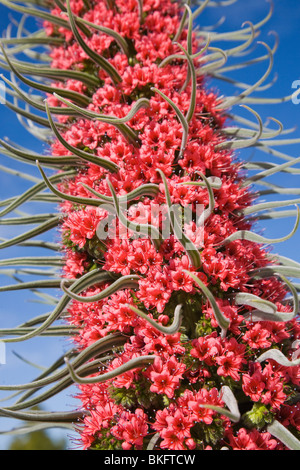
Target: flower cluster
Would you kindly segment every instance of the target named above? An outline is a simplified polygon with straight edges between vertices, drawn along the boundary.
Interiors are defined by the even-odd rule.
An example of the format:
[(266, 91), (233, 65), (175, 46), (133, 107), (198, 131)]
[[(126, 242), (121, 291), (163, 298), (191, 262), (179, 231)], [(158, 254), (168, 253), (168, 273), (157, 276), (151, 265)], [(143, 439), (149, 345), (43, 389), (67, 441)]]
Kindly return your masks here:
[[(155, 90), (159, 90), (186, 115), (189, 111), (192, 89), (187, 62), (174, 38), (180, 26), (182, 11), (177, 3), (170, 0), (143, 0), (142, 19), (137, 0), (115, 0), (113, 10), (105, 0), (89, 1), (92, 7), (88, 9), (82, 0), (70, 0), (72, 12), (90, 22), (110, 29), (124, 37), (131, 53), (129, 58), (112, 37), (96, 29), (85, 40), (86, 44), (109, 62), (122, 78), (118, 84), (83, 51), (70, 30), (45, 22), (46, 34), (63, 36), (65, 45), (53, 47), (51, 54), (53, 68), (79, 70), (99, 79), (99, 87), (88, 86), (71, 79), (59, 86), (87, 95), (90, 100), (87, 110), (124, 119), (139, 99), (148, 98), (149, 106), (140, 108), (126, 124), (136, 133), (137, 142), (127, 139), (116, 126), (103, 120), (59, 117), (66, 126), (61, 136), (72, 146), (117, 165), (119, 170), (113, 173), (91, 162), (79, 168), (76, 176), (60, 185), (60, 190), (68, 195), (89, 198), (94, 197), (87, 187), (111, 199), (110, 183), (119, 198), (149, 183), (157, 185), (159, 191), (128, 205), (126, 215), (130, 221), (138, 214), (138, 224), (151, 224), (160, 230), (164, 223), (164, 213), (153, 220), (152, 206), (166, 204), (166, 194), (159, 170), (165, 175), (172, 204), (190, 207), (194, 215), (198, 205), (210, 206), (209, 192), (200, 175), (220, 182), (219, 188), (213, 188), (214, 207), (199, 234), (194, 220), (183, 229), (190, 240), (200, 240), (201, 267), (194, 267), (183, 245), (172, 232), (157, 246), (146, 235), (138, 237), (117, 220), (118, 235), (111, 238), (109, 226), (107, 239), (99, 240), (96, 229), (108, 213), (100, 207), (66, 202), (60, 206), (64, 219), (61, 229), (65, 252), (64, 276), (74, 279), (97, 268), (117, 276), (138, 276), (137, 288), (126, 288), (96, 302), (82, 303), (75, 299), (68, 308), (70, 321), (81, 329), (76, 341), (81, 351), (112, 333), (121, 332), (124, 336), (124, 346), (105, 358), (102, 373), (112, 371), (138, 356), (155, 355), (153, 364), (124, 372), (102, 383), (79, 385), (79, 397), (85, 410), (89, 411), (81, 430), (81, 441), (84, 448), (107, 449), (145, 449), (154, 434), (156, 448), (176, 450), (199, 449), (285, 449), (284, 445), (266, 431), (266, 424), (275, 418), (300, 433), (300, 409), (288, 401), (296, 392), (300, 376), (298, 367), (281, 367), (273, 360), (257, 363), (257, 357), (267, 349), (276, 348), (289, 356), (293, 354), (292, 342), (300, 337), (300, 327), (295, 319), (285, 322), (251, 321), (252, 306), (236, 305), (234, 293), (249, 293), (274, 303), (280, 311), (292, 311), (284, 301), (287, 290), (283, 282), (274, 276), (261, 280), (251, 277), (251, 271), (269, 265), (268, 253), (260, 244), (240, 239), (220, 247), (224, 239), (235, 232), (251, 228), (251, 222), (239, 215), (254, 200), (251, 192), (243, 186), (238, 163), (231, 152), (217, 147), (225, 140), (222, 131), (227, 117), (217, 108), (218, 97), (209, 90), (201, 74), (197, 76), (194, 113), (189, 122), (188, 138), (181, 157), (180, 148), (183, 137), (183, 128), (174, 107)], [(223, 385), (230, 387), (236, 396), (244, 419), (234, 425), (219, 409), (226, 407), (220, 391)], [(212, 294), (218, 307), (229, 323), (226, 337), (222, 334), (213, 306), (187, 271), (193, 273)], [(163, 333), (163, 328), (173, 324), (175, 307), (180, 304), (184, 307), (181, 329), (171, 334)], [(84, 296), (99, 294), (111, 284), (102, 282), (88, 288)], [(72, 155), (57, 139), (52, 146), (53, 155)], [(177, 40), (186, 50), (190, 41), (184, 28)], [(136, 314), (129, 306), (141, 309), (153, 323)], [(63, 106), (58, 98), (49, 95), (50, 106)], [(192, 35), (192, 53), (199, 49), (198, 40)], [(67, 18), (57, 5), (51, 14)], [(163, 60), (174, 54), (182, 56), (162, 64)], [(201, 69), (201, 56), (193, 61)]]

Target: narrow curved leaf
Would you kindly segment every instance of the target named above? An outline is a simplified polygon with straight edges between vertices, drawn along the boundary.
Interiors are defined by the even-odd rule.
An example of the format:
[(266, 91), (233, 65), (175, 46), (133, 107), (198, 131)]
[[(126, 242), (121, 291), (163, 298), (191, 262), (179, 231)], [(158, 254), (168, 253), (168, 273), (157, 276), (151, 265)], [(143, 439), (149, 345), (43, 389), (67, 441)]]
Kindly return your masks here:
[[(118, 200), (121, 204), (121, 202), (129, 202), (140, 197), (148, 196), (155, 197), (160, 193), (159, 185), (151, 183), (147, 183), (149, 184), (144, 184), (128, 193), (125, 195), (118, 196)], [(108, 203), (113, 203), (114, 200), (112, 196), (107, 196), (100, 193), (96, 191), (85, 183), (80, 183), (83, 187), (89, 191), (100, 199)]]
[(199, 406), (202, 408), (211, 409), (215, 411), (220, 414), (225, 416), (235, 423), (239, 422), (241, 417), (239, 410), (237, 401), (231, 389), (227, 386), (223, 386), (220, 391), (220, 396), (222, 400), (227, 406), (230, 409), (228, 410), (219, 406), (202, 404)]
[(29, 231), (17, 236), (13, 238), (0, 243), (0, 249), (2, 249), (16, 245), (17, 245), (24, 241), (31, 239), (31, 238), (46, 232), (58, 226), (62, 217), (58, 216), (56, 217), (52, 217), (50, 221), (48, 220), (37, 227)]
[(159, 169), (157, 170), (161, 177), (163, 181), (164, 186), (169, 218), (175, 235), (178, 240), (185, 250), (192, 264), (195, 268), (199, 268), (201, 265), (201, 259), (199, 251), (191, 240), (185, 234), (182, 229), (178, 221), (172, 204), (167, 182), (166, 178), (163, 172)]
[(57, 129), (56, 125), (53, 120), (47, 102), (45, 102), (46, 108), (47, 113), (50, 125), (55, 135), (64, 147), (75, 155), (79, 157), (84, 160), (102, 167), (112, 172), (116, 172), (120, 169), (116, 164), (111, 161), (94, 155), (76, 148), (68, 143), (61, 135)]
[(300, 441), (286, 428), (279, 422), (275, 420), (267, 427), (267, 431), (271, 434), (277, 439), (281, 441), (288, 449), (293, 450), (300, 450)]
[(142, 98), (135, 102), (130, 111), (126, 116), (122, 118), (118, 118), (114, 116), (95, 113), (95, 112), (82, 108), (68, 101), (63, 98), (58, 94), (54, 93), (55, 97), (60, 100), (68, 106), (76, 111), (80, 114), (89, 119), (98, 120), (112, 125), (117, 128), (128, 141), (128, 142), (136, 147), (140, 146), (140, 140), (139, 140), (137, 132), (126, 124), (125, 123), (132, 119), (139, 110), (144, 107), (148, 107), (150, 103), (148, 99)]
[(0, 408), (0, 416), (9, 417), (26, 421), (45, 422), (46, 421), (53, 423), (68, 422), (72, 423), (76, 422), (80, 419), (82, 419), (89, 413), (86, 411), (79, 411), (77, 410), (69, 412), (66, 411), (62, 412), (45, 412), (37, 410), (38, 411), (30, 411), (26, 412), (14, 411), (4, 408)]
[(219, 307), (213, 295), (210, 291), (197, 276), (196, 273), (193, 273), (186, 270), (182, 270), (187, 274), (192, 277), (203, 293), (209, 302), (212, 308), (217, 322), (222, 331), (222, 337), (224, 337), (230, 324), (230, 321), (224, 316)]
[(268, 67), (266, 71), (260, 79), (253, 85), (239, 95), (235, 97), (230, 98), (230, 97), (225, 100), (219, 105), (217, 105), (217, 109), (227, 109), (238, 103), (242, 103), (244, 99), (256, 90), (267, 78), (271, 72), (273, 67), (274, 58), (273, 57), (273, 53), (271, 49), (266, 43), (258, 41), (260, 42), (257, 43), (264, 45), (266, 48), (268, 52), (269, 59), (269, 63)]
[(273, 360), (279, 364), (280, 365), (286, 367), (292, 367), (299, 366), (300, 364), (300, 358), (295, 360), (289, 360), (280, 350), (276, 349), (270, 349), (264, 353), (259, 356), (256, 360), (258, 362), (263, 362), (267, 360)]
[(235, 301), (236, 305), (246, 305), (252, 307), (258, 308), (263, 312), (267, 313), (268, 314), (272, 314), (277, 312), (277, 308), (276, 305), (271, 302), (264, 299), (262, 299), (255, 295), (248, 293), (237, 293), (235, 296)]
[(298, 206), (297, 209), (297, 219), (294, 227), (292, 231), (287, 235), (281, 238), (271, 239), (266, 238), (253, 232), (245, 230), (240, 230), (234, 233), (215, 246), (220, 247), (226, 245), (231, 242), (237, 240), (246, 240), (251, 241), (256, 243), (267, 244), (272, 244), (281, 242), (286, 241), (292, 237), (296, 232), (298, 228), (300, 220), (300, 211)]
[(87, 297), (80, 296), (75, 293), (70, 289), (65, 286), (65, 281), (62, 281), (61, 286), (62, 290), (71, 298), (78, 301), (83, 303), (87, 303), (96, 302), (104, 299), (108, 297), (119, 290), (124, 289), (133, 289), (139, 287), (138, 281), (140, 277), (136, 275), (128, 275), (120, 278), (115, 281), (115, 282), (98, 294), (90, 296), (85, 296)]
[(78, 43), (86, 54), (98, 65), (106, 72), (116, 85), (123, 80), (117, 71), (110, 62), (96, 52), (91, 49), (86, 43), (83, 39), (77, 28), (76, 23), (74, 19), (70, 5), (70, 1), (66, 0), (67, 10), (70, 22), (70, 26), (73, 33)]
[(156, 88), (152, 86), (151, 90), (157, 93), (172, 107), (176, 114), (182, 126), (183, 132), (182, 136), (182, 140), (179, 155), (179, 157), (177, 158), (181, 159), (183, 155), (187, 142), (189, 125), (184, 115), (183, 114), (174, 102), (170, 99), (162, 92)]
[(245, 105), (240, 105), (243, 107), (247, 109), (255, 115), (259, 123), (259, 129), (257, 133), (252, 137), (246, 140), (237, 140), (227, 141), (216, 145), (216, 149), (218, 150), (229, 149), (235, 149), (248, 148), (255, 145), (257, 143), (261, 136), (263, 131), (263, 124), (261, 119), (258, 113), (249, 107)]
[[(33, 331), (21, 337), (4, 339), (1, 341), (6, 342), (15, 342), (24, 341), (32, 338), (40, 334), (44, 331), (51, 325), (60, 317), (64, 310), (70, 302), (70, 296), (66, 294), (62, 296), (54, 310), (52, 312), (42, 324)], [(113, 274), (100, 270), (95, 270), (84, 275), (80, 278), (73, 282), (71, 287), (68, 292), (79, 292), (95, 284), (108, 281), (114, 279)]]
[(85, 205), (96, 206), (97, 207), (101, 205), (102, 203), (103, 202), (98, 199), (81, 197), (69, 195), (64, 193), (60, 191), (56, 188), (53, 185), (47, 177), (44, 172), (40, 165), (38, 160), (36, 161), (37, 165), (42, 176), (46, 186), (58, 197), (63, 200), (65, 200), (79, 204)]
[[(78, 354), (76, 358), (72, 362), (73, 369), (80, 366), (84, 363), (97, 356), (101, 354), (114, 349), (123, 345), (126, 341), (126, 337), (118, 333), (113, 333), (97, 341)], [(48, 385), (64, 377), (69, 373), (66, 367), (65, 368), (47, 377), (32, 381), (32, 382), (23, 384), (15, 385), (1, 385), (0, 390), (5, 391), (9, 391), (35, 389), (43, 387)]]
[[(38, 183), (26, 191), (21, 195), (13, 200), (7, 207), (0, 212), (0, 217), (2, 217), (10, 212), (14, 210), (24, 203), (30, 200), (37, 194), (41, 192), (46, 186), (44, 182), (38, 182)], [(76, 173), (72, 170), (70, 171), (64, 172), (51, 176), (49, 179), (50, 184), (58, 182), (61, 182), (64, 178), (72, 176)]]
[(167, 327), (161, 325), (151, 318), (148, 315), (132, 305), (128, 304), (126, 304), (127, 309), (128, 308), (148, 322), (152, 326), (157, 330), (164, 334), (168, 335), (172, 335), (178, 332), (181, 325), (183, 315), (182, 312), (182, 305), (177, 305), (177, 306), (174, 313), (174, 319), (172, 325), (171, 325)]
[(151, 355), (147, 356), (143, 356), (135, 358), (130, 360), (126, 363), (120, 366), (113, 370), (103, 374), (96, 377), (82, 378), (76, 374), (72, 367), (67, 358), (66, 359), (66, 363), (68, 367), (70, 375), (75, 383), (84, 384), (102, 383), (103, 382), (114, 378), (121, 375), (126, 372), (139, 368), (142, 368), (149, 365), (153, 363), (157, 356)]
[(150, 224), (138, 224), (134, 222), (129, 220), (123, 213), (123, 209), (119, 200), (116, 194), (113, 186), (109, 180), (107, 180), (108, 185), (110, 189), (112, 195), (114, 207), (121, 224), (126, 228), (135, 232), (139, 234), (142, 234), (150, 238), (151, 240), (157, 248), (160, 246), (161, 240), (161, 235), (158, 229), (154, 226)]

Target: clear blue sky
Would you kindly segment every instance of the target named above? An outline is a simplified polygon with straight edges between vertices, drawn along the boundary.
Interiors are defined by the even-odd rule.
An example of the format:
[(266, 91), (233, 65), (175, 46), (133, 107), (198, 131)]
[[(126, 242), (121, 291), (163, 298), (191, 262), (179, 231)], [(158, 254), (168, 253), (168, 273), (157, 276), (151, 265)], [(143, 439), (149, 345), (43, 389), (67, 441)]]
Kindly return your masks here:
[[(280, 42), (275, 58), (274, 73), (278, 73), (278, 79), (272, 88), (265, 93), (270, 97), (279, 97), (291, 94), (293, 81), (300, 79), (300, 4), (298, 0), (274, 0), (274, 14), (268, 24), (263, 27), (261, 39), (272, 45), (275, 38), (266, 34), (273, 29), (279, 34)], [(32, 361), (45, 366), (50, 365), (56, 356), (60, 355), (69, 348), (69, 344), (62, 339), (57, 340), (47, 339), (41, 341), (37, 339), (29, 342), (10, 345), (7, 349), (7, 365), (0, 366), (0, 383), (20, 383), (34, 378), (39, 372), (20, 361), (12, 352), (15, 351)], [(235, 6), (221, 9), (208, 8), (199, 20), (200, 27), (216, 23), (226, 13), (228, 19), (219, 29), (223, 31), (239, 28), (244, 21), (249, 20), (255, 23), (266, 15), (269, 5), (264, 0), (238, 0)], [(48, 311), (49, 307), (27, 301), (36, 297), (22, 293), (1, 294), (0, 309), (0, 327), (14, 326), (35, 315)], [(26, 132), (18, 122), (13, 112), (0, 105), (1, 138), (7, 136), (21, 144), (36, 151), (43, 151), (44, 145)], [(273, 106), (253, 106), (265, 118), (272, 116), (280, 120), (286, 128), (294, 127), (300, 120), (300, 105), (289, 103)], [(30, 186), (22, 180), (14, 179), (0, 172), (0, 200), (20, 193)], [(275, 223), (260, 223), (266, 227), (265, 234), (271, 238), (284, 235), (292, 228), (294, 220), (289, 219), (280, 219)], [(300, 237), (299, 231), (292, 240), (276, 246), (274, 250), (285, 256), (292, 257), (300, 261), (299, 248)], [(239, 72), (233, 75), (241, 80), (250, 84), (255, 82), (266, 67), (266, 63)], [(78, 402), (70, 396), (71, 390), (59, 398), (49, 402), (48, 409), (71, 410)], [(292, 187), (299, 186), (299, 179), (290, 176), (284, 177), (273, 179), (275, 183)], [(7, 9), (0, 5), (0, 24), (1, 34), (10, 21)], [(0, 259), (24, 254), (23, 250), (14, 248), (0, 253)], [(278, 148), (296, 157), (300, 155), (300, 145)], [(222, 95), (233, 91), (222, 82), (217, 82), (212, 85), (218, 87)], [(0, 164), (21, 168), (20, 164), (11, 162), (5, 157), (0, 157)], [(0, 436), (0, 449), (6, 449), (8, 439)], [(0, 425), (0, 430), (6, 428), (13, 423), (3, 419)], [(23, 170), (38, 175), (37, 171), (32, 167), (23, 165)], [(239, 155), (241, 159), (250, 157), (248, 151), (241, 151)], [(269, 156), (262, 157), (257, 151), (251, 158), (264, 158), (270, 162)], [(10, 232), (1, 228), (1, 236), (9, 236)], [(0, 285), (7, 283), (7, 279), (0, 275)], [(294, 137), (300, 137), (300, 129), (296, 128)], [(264, 51), (261, 45), (257, 51)], [(18, 19), (17, 14), (12, 15)], [(24, 206), (24, 210), (30, 206)]]

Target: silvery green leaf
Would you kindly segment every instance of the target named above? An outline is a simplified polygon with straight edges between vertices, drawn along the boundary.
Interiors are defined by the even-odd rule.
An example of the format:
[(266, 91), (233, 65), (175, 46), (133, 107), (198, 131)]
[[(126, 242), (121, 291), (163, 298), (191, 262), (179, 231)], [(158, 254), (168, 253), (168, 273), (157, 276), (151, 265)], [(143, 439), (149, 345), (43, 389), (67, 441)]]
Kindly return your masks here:
[(251, 112), (256, 116), (259, 123), (259, 129), (257, 133), (252, 137), (246, 140), (233, 140), (227, 141), (217, 145), (216, 148), (217, 150), (230, 149), (236, 149), (247, 148), (253, 146), (257, 143), (261, 136), (263, 131), (263, 124), (261, 119), (258, 113), (247, 106), (245, 105), (240, 105), (243, 107), (247, 109)]
[(115, 172), (119, 170), (119, 168), (116, 164), (111, 161), (107, 159), (102, 158), (79, 149), (69, 144), (61, 135), (58, 130), (56, 125), (53, 120), (47, 102), (45, 102), (46, 109), (50, 125), (54, 133), (57, 138), (66, 149), (70, 151), (75, 155), (88, 162), (93, 163), (106, 169), (112, 172)]
[(263, 244), (271, 244), (278, 243), (289, 240), (296, 232), (298, 228), (300, 220), (300, 211), (298, 206), (297, 209), (297, 219), (293, 229), (289, 234), (281, 238), (269, 239), (251, 231), (244, 230), (240, 230), (232, 234), (217, 245), (219, 247), (226, 245), (231, 242), (237, 240), (245, 240)]
[[(159, 186), (157, 184), (147, 183), (149, 184), (144, 184), (128, 193), (126, 195), (118, 196), (118, 200), (121, 204), (121, 202), (129, 202), (140, 197), (146, 196), (150, 196), (154, 197), (158, 195), (160, 192)], [(100, 193), (96, 191), (85, 183), (80, 183), (82, 186), (100, 199), (108, 203), (113, 203), (114, 200), (112, 196), (107, 196)]]
[(271, 49), (267, 44), (262, 42), (257, 42), (265, 46), (268, 52), (269, 58), (269, 63), (268, 67), (266, 71), (260, 79), (253, 85), (236, 97), (228, 98), (221, 103), (221, 104), (216, 107), (218, 108), (225, 109), (229, 108), (238, 103), (242, 103), (244, 100), (244, 98), (248, 96), (256, 90), (267, 78), (271, 72), (273, 67), (274, 58), (273, 57), (273, 53)]
[(17, 411), (12, 411), (6, 408), (0, 408), (0, 416), (6, 417), (10, 417), (26, 421), (47, 422), (47, 421), (53, 423), (59, 422), (73, 423), (79, 419), (84, 418), (88, 412), (75, 410), (70, 412), (66, 411), (60, 412), (55, 412), (39, 411), (41, 410), (23, 412)]
[[(107, 183), (111, 192), (113, 200), (113, 205), (120, 222), (124, 227), (137, 233), (142, 234), (150, 238), (151, 240), (157, 248), (160, 246), (162, 239), (160, 232), (154, 225), (148, 224), (142, 224), (136, 223), (130, 220), (124, 215), (123, 210), (124, 212), (124, 207), (122, 207), (121, 202), (117, 196), (113, 186), (111, 182), (107, 179)], [(109, 210), (109, 208), (106, 209)]]
[(213, 295), (210, 291), (197, 276), (197, 273), (193, 273), (186, 270), (182, 270), (187, 274), (192, 277), (203, 293), (209, 302), (212, 308), (217, 322), (222, 331), (222, 337), (224, 337), (230, 324), (230, 321), (224, 316), (219, 307)]
[(71, 364), (69, 362), (66, 358), (66, 363), (71, 377), (75, 383), (84, 384), (90, 384), (101, 383), (114, 378), (121, 375), (126, 372), (138, 368), (142, 368), (149, 365), (153, 363), (157, 356), (153, 355), (146, 356), (141, 356), (130, 360), (126, 363), (120, 366), (115, 369), (95, 377), (85, 378), (78, 376), (73, 369)]
[(164, 186), (165, 192), (166, 201), (168, 209), (168, 213), (170, 222), (176, 238), (184, 248), (192, 264), (195, 268), (199, 268), (201, 265), (201, 259), (199, 251), (192, 241), (187, 237), (183, 231), (180, 223), (177, 219), (176, 214), (172, 205), (171, 199), (166, 178), (163, 172), (159, 168), (158, 172), (162, 178)]
[(288, 449), (293, 450), (300, 450), (300, 441), (285, 427), (279, 422), (275, 419), (269, 426), (268, 424), (267, 431), (283, 443)]
[(176, 114), (182, 126), (183, 132), (182, 136), (182, 140), (178, 159), (182, 158), (183, 153), (187, 143), (188, 133), (188, 128), (189, 128), (187, 120), (181, 111), (175, 103), (162, 92), (158, 89), (152, 86), (151, 90), (157, 93), (172, 107)]
[[(96, 341), (78, 354), (73, 360), (72, 363), (73, 368), (77, 368), (87, 362), (94, 357), (121, 346), (126, 342), (126, 337), (119, 333), (113, 333)], [(48, 373), (54, 370), (48, 369), (46, 377), (41, 376), (41, 378), (28, 383), (16, 385), (1, 385), (0, 390), (5, 391), (9, 391), (37, 389), (53, 383), (61, 379), (67, 375), (68, 371), (66, 367), (52, 374)]]
[(178, 332), (181, 325), (183, 315), (182, 312), (182, 306), (181, 304), (176, 307), (174, 314), (174, 319), (172, 325), (166, 327), (160, 324), (151, 318), (145, 313), (131, 304), (126, 304), (127, 309), (128, 308), (148, 322), (149, 324), (162, 333), (168, 335), (172, 335)]
[[(2, 217), (15, 209), (24, 203), (32, 199), (35, 195), (40, 193), (47, 186), (43, 181), (38, 180), (37, 179), (38, 183), (13, 200), (7, 207), (0, 212), (0, 217)], [(66, 177), (74, 175), (74, 171), (72, 170), (67, 172), (62, 172), (58, 174), (52, 176), (47, 180), (51, 183), (61, 182)]]
[(39, 164), (38, 159), (37, 161), (37, 165), (42, 176), (46, 186), (57, 196), (61, 199), (76, 203), (77, 204), (94, 206), (99, 207), (102, 203), (102, 201), (98, 199), (81, 197), (69, 195), (62, 192), (55, 188), (49, 178), (47, 178), (47, 177)]
[(236, 399), (231, 389), (227, 386), (222, 386), (220, 393), (220, 397), (225, 404), (226, 404), (229, 409), (229, 411), (226, 409), (219, 406), (202, 404), (201, 403), (200, 407), (214, 410), (218, 413), (225, 416), (235, 423), (239, 422), (241, 416), (238, 408), (238, 404)]
[(264, 299), (262, 299), (255, 295), (248, 293), (237, 293), (235, 296), (235, 301), (236, 305), (245, 305), (258, 308), (263, 312), (270, 314), (275, 313), (277, 312), (277, 308), (276, 305), (271, 302)]
[(139, 284), (138, 283), (140, 277), (136, 275), (128, 275), (122, 277), (118, 279), (112, 284), (99, 293), (91, 296), (80, 296), (72, 291), (65, 286), (65, 280), (62, 281), (61, 286), (62, 290), (64, 291), (66, 295), (73, 299), (83, 303), (87, 303), (96, 302), (104, 299), (108, 297), (119, 290), (123, 289), (138, 288)]
[(76, 23), (73, 16), (69, 0), (66, 0), (67, 10), (70, 22), (70, 26), (73, 33), (78, 43), (86, 54), (98, 65), (106, 72), (116, 85), (123, 80), (117, 71), (110, 62), (89, 47), (83, 39), (77, 28)]
[(62, 217), (58, 216), (57, 217), (53, 217), (45, 222), (44, 222), (37, 227), (26, 232), (13, 238), (7, 240), (0, 243), (0, 249), (2, 249), (16, 245), (20, 244), (21, 242), (26, 241), (36, 236), (46, 232), (58, 226)]
[(263, 362), (270, 359), (276, 362), (280, 365), (286, 367), (292, 367), (299, 366), (300, 364), (300, 358), (295, 360), (289, 360), (280, 350), (276, 349), (270, 349), (259, 356), (256, 360), (258, 362)]
[[(56, 307), (42, 324), (33, 331), (21, 337), (13, 338), (6, 338), (1, 341), (5, 342), (15, 342), (24, 341), (32, 338), (42, 333), (60, 317), (65, 309), (69, 303), (71, 299), (70, 295), (64, 294), (60, 299)], [(72, 285), (68, 291), (68, 293), (72, 292), (76, 293), (81, 291), (97, 283), (105, 282), (114, 279), (113, 275), (105, 271), (99, 270), (94, 270), (84, 275), (80, 278), (75, 281), (73, 281)]]

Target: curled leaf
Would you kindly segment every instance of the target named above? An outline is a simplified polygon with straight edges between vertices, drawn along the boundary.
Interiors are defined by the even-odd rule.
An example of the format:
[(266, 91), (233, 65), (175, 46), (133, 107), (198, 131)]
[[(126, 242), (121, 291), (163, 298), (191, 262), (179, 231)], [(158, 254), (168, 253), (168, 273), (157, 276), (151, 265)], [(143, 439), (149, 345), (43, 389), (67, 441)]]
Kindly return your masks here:
[(50, 189), (52, 193), (59, 197), (60, 199), (70, 201), (78, 204), (94, 206), (99, 207), (102, 203), (102, 201), (98, 199), (91, 198), (87, 198), (75, 196), (72, 196), (64, 193), (55, 188), (50, 180), (46, 175), (40, 165), (38, 159), (36, 162), (40, 172), (42, 176), (46, 186)]
[[(260, 299), (257, 301), (257, 305), (255, 305), (255, 300), (251, 302), (253, 304), (250, 306), (258, 306), (259, 308), (255, 310), (244, 316), (244, 318), (253, 321), (274, 321), (287, 322), (293, 320), (298, 315), (299, 311), (299, 298), (297, 290), (294, 286), (286, 277), (281, 274), (280, 276), (282, 279), (288, 286), (292, 293), (293, 299), (293, 308), (292, 312), (282, 312), (278, 311), (276, 306), (270, 302)], [(273, 305), (274, 310), (275, 311), (271, 311)], [(237, 294), (237, 296), (242, 295), (244, 294)], [(273, 274), (278, 274), (277, 272)]]
[(157, 248), (160, 246), (161, 240), (161, 235), (159, 230), (154, 226), (150, 224), (138, 224), (130, 220), (124, 215), (123, 210), (124, 210), (121, 205), (119, 198), (117, 196), (113, 186), (111, 182), (107, 180), (108, 185), (110, 189), (112, 196), (114, 207), (118, 217), (121, 223), (124, 227), (137, 233), (142, 234), (150, 238), (151, 240)]
[(210, 291), (197, 276), (196, 273), (193, 273), (186, 270), (182, 270), (187, 274), (192, 277), (203, 293), (209, 302), (212, 308), (217, 322), (222, 331), (222, 337), (224, 337), (228, 328), (230, 324), (230, 321), (224, 316), (219, 307), (213, 295)]
[(57, 138), (66, 149), (70, 151), (75, 155), (88, 162), (93, 163), (106, 169), (112, 172), (116, 172), (120, 169), (117, 165), (109, 160), (99, 157), (79, 149), (71, 145), (62, 137), (57, 128), (52, 118), (47, 102), (45, 100), (45, 105), (50, 125), (54, 133)]
[(149, 100), (142, 98), (135, 103), (132, 108), (128, 115), (123, 118), (118, 118), (114, 116), (99, 114), (82, 108), (68, 101), (63, 98), (58, 94), (54, 93), (55, 97), (66, 104), (71, 108), (75, 110), (80, 114), (89, 119), (98, 120), (112, 125), (117, 128), (128, 141), (131, 144), (137, 148), (140, 144), (140, 140), (135, 130), (130, 127), (125, 123), (134, 117), (135, 113), (141, 108), (149, 105)]
[[(24, 335), (20, 337), (12, 338), (6, 338), (1, 341), (6, 342), (15, 342), (24, 341), (32, 338), (42, 333), (59, 318), (70, 301), (70, 295), (63, 295), (54, 309), (51, 314), (47, 316), (46, 320), (38, 327), (29, 333)], [(84, 275), (80, 278), (74, 281), (68, 292), (79, 292), (97, 283), (105, 282), (113, 279), (113, 274), (100, 270), (95, 270)]]
[(86, 54), (98, 65), (106, 72), (116, 85), (123, 80), (117, 71), (108, 60), (101, 56), (90, 48), (83, 39), (77, 28), (76, 24), (71, 8), (69, 0), (66, 0), (67, 10), (70, 22), (70, 26), (73, 33), (78, 43)]
[(8, 409), (4, 408), (0, 408), (0, 416), (6, 417), (10, 417), (26, 421), (44, 422), (59, 423), (63, 422), (68, 423), (73, 423), (79, 419), (83, 419), (89, 412), (76, 410), (69, 412), (66, 411), (62, 412), (46, 412), (37, 410), (24, 412), (18, 411), (12, 411)]
[(128, 361), (128, 362), (120, 366), (115, 369), (101, 375), (96, 376), (98, 377), (83, 378), (77, 375), (66, 357), (66, 362), (71, 377), (75, 383), (84, 384), (102, 383), (103, 382), (114, 378), (121, 375), (126, 372), (139, 368), (142, 368), (149, 365), (153, 363), (157, 356), (151, 355), (145, 356), (137, 357)]
[[(118, 347), (122, 346), (126, 341), (126, 337), (118, 333), (114, 333), (102, 338), (86, 348), (78, 354), (76, 358), (72, 362), (73, 368), (77, 368), (94, 357)], [(66, 367), (58, 372), (52, 374), (47, 377), (38, 379), (28, 383), (16, 385), (1, 385), (0, 390), (27, 390), (40, 388), (48, 385), (66, 376), (68, 372)]]
[(271, 239), (266, 238), (260, 235), (250, 231), (244, 230), (240, 230), (234, 233), (216, 245), (217, 248), (221, 247), (236, 240), (246, 240), (251, 241), (256, 243), (267, 244), (271, 244), (278, 243), (289, 240), (296, 232), (298, 228), (300, 220), (300, 211), (298, 206), (297, 209), (297, 217), (296, 222), (292, 231), (287, 235), (281, 238)]
[(247, 305), (247, 306), (259, 308), (262, 312), (264, 312), (268, 314), (273, 314), (277, 312), (277, 308), (276, 305), (271, 302), (264, 299), (262, 299), (257, 296), (253, 294), (247, 293), (237, 293), (235, 296), (235, 301), (236, 305)]
[[(158, 195), (160, 191), (158, 185), (150, 183), (148, 184), (144, 184), (128, 193), (122, 196), (118, 196), (118, 200), (121, 204), (121, 202), (129, 202), (140, 197), (149, 196), (154, 197)], [(104, 195), (96, 191), (85, 183), (80, 183), (83, 187), (89, 191), (100, 199), (108, 203), (114, 203), (114, 197)]]
[(199, 268), (201, 265), (201, 259), (199, 251), (190, 239), (185, 234), (182, 229), (178, 221), (172, 204), (167, 182), (166, 178), (164, 174), (161, 170), (157, 170), (162, 178), (164, 186), (169, 218), (175, 235), (178, 240), (181, 244), (185, 250), (192, 264), (195, 268)]
[(286, 367), (290, 367), (299, 366), (300, 364), (300, 358), (299, 358), (295, 360), (289, 360), (280, 350), (276, 349), (270, 349), (259, 356), (256, 360), (260, 363), (270, 359), (275, 361), (276, 362), (280, 365)]
[(78, 301), (83, 303), (87, 303), (96, 302), (104, 299), (108, 297), (119, 290), (124, 289), (136, 288), (139, 286), (138, 281), (140, 277), (136, 275), (128, 275), (120, 278), (115, 281), (115, 282), (98, 294), (84, 297), (79, 295), (75, 293), (70, 289), (65, 286), (65, 279), (61, 283), (61, 287), (64, 292), (71, 298)]
[(148, 315), (132, 305), (128, 304), (126, 304), (127, 309), (128, 308), (138, 315), (144, 319), (156, 329), (162, 333), (168, 335), (172, 335), (179, 331), (180, 325), (181, 327), (182, 317), (182, 305), (177, 305), (177, 306), (174, 313), (174, 319), (172, 325), (171, 325), (167, 327), (161, 325), (151, 318)]
[(293, 450), (300, 450), (300, 441), (285, 427), (279, 422), (279, 421), (275, 420), (267, 427), (267, 431), (271, 434), (277, 439), (281, 441), (288, 449)]
[(168, 104), (172, 107), (176, 114), (182, 126), (183, 132), (182, 136), (182, 140), (179, 155), (179, 157), (177, 158), (181, 159), (183, 155), (187, 143), (188, 133), (188, 129), (189, 127), (188, 122), (186, 118), (174, 102), (169, 98), (162, 92), (156, 88), (152, 86), (151, 91), (157, 92), (164, 100), (168, 102)]
[(225, 416), (235, 423), (239, 422), (241, 417), (239, 410), (237, 401), (231, 389), (227, 386), (223, 386), (220, 391), (220, 396), (222, 400), (227, 406), (229, 409), (229, 411), (226, 409), (218, 406), (212, 405), (201, 404), (200, 407), (214, 410), (220, 414)]

